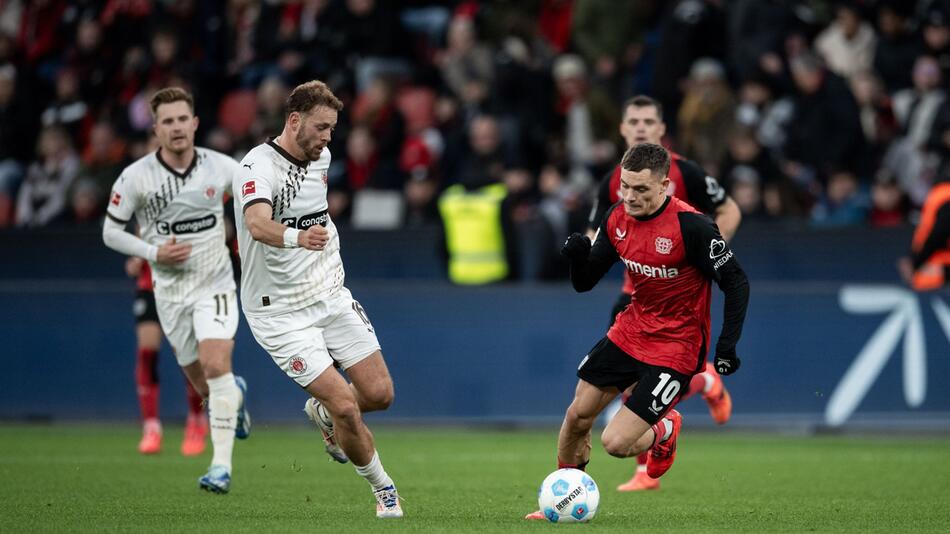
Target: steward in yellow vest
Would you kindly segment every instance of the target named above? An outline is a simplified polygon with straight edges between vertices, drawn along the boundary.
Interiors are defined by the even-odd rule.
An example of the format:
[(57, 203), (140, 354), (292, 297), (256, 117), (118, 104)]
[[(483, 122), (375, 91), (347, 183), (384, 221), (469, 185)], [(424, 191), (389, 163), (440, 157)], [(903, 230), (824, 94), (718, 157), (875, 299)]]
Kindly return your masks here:
[(511, 278), (514, 273), (511, 263), (510, 244), (506, 238), (506, 228), (503, 204), (507, 195), (507, 189), (503, 184), (493, 183), (470, 190), (459, 184), (448, 187), (441, 195), (438, 204), (443, 225), (448, 263), (448, 276), (453, 283), (464, 285), (479, 285), (502, 281)]

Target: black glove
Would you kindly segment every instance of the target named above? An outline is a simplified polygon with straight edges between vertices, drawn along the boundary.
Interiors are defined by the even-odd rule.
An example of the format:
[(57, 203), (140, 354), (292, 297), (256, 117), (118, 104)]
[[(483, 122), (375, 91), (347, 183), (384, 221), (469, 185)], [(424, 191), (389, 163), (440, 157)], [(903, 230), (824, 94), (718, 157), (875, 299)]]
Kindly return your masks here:
[(737, 355), (734, 347), (730, 349), (721, 349), (717, 348), (715, 358), (715, 367), (717, 372), (721, 375), (730, 375), (737, 371), (742, 363), (740, 359)]
[(590, 239), (584, 235), (575, 232), (569, 236), (562, 247), (561, 252), (562, 255), (570, 259), (586, 259), (590, 252), (592, 245)]

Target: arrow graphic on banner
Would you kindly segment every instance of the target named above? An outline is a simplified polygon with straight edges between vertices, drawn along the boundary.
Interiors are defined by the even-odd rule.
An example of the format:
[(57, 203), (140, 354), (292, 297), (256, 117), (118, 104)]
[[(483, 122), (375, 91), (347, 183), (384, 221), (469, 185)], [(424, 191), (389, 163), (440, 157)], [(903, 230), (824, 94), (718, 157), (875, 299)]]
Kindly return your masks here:
[[(903, 336), (903, 387), (905, 400), (910, 407), (919, 407), (926, 397), (926, 350), (921, 313), (916, 294), (908, 290), (891, 286), (844, 286), (839, 293), (839, 303), (845, 311), (857, 314), (869, 314), (890, 313), (860, 351), (832, 394), (825, 411), (825, 422), (832, 426), (841, 425), (851, 416), (876, 380)], [(934, 306), (939, 318), (942, 311), (945, 315), (940, 318), (942, 326), (950, 337), (950, 311), (943, 302), (935, 298)], [(937, 301), (943, 308), (937, 311)]]

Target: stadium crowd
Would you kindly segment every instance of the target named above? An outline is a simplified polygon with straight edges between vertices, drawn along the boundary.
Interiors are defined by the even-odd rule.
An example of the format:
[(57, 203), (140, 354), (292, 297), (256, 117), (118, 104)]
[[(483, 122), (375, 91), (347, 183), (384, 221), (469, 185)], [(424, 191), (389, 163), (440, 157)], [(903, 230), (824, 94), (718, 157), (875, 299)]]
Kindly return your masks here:
[(102, 1), (4, 0), (0, 2), (0, 226), (100, 225), (111, 184), (124, 166), (153, 149), (148, 99), (159, 87), (182, 86), (195, 93), (199, 144), (239, 158), (265, 137), (279, 134), (287, 90), (308, 79), (324, 79), (346, 103), (332, 143), (331, 214), (339, 225), (386, 228), (436, 224), (438, 194), (454, 183), (503, 183), (513, 222), (546, 227), (553, 247), (572, 231), (582, 231), (596, 183), (622, 156), (618, 127), (625, 98), (648, 93), (663, 104), (667, 144), (717, 177), (741, 208), (745, 220), (780, 220), (822, 225), (892, 226), (906, 222), (950, 159), (950, 103), (944, 96), (950, 69), (950, 7), (946, 1), (613, 0), (447, 1), (313, 0), (294, 1), (106, 0)]

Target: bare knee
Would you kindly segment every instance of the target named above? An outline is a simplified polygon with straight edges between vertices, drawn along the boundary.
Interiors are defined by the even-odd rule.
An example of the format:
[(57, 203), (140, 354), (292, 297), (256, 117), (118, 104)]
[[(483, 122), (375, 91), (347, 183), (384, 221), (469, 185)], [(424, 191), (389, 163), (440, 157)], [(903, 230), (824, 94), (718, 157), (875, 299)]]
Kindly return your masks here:
[(384, 410), (391, 406), (394, 399), (394, 393), (392, 383), (390, 382), (381, 385), (364, 394), (364, 400), (367, 405), (367, 411), (375, 411)]
[(617, 434), (609, 433), (605, 430), (601, 437), (603, 446), (605, 450), (609, 455), (620, 458), (625, 458), (631, 456), (631, 444)]
[(341, 426), (349, 428), (355, 428), (361, 419), (361, 415), (359, 407), (354, 399), (343, 400), (325, 404), (333, 420), (334, 426)]

